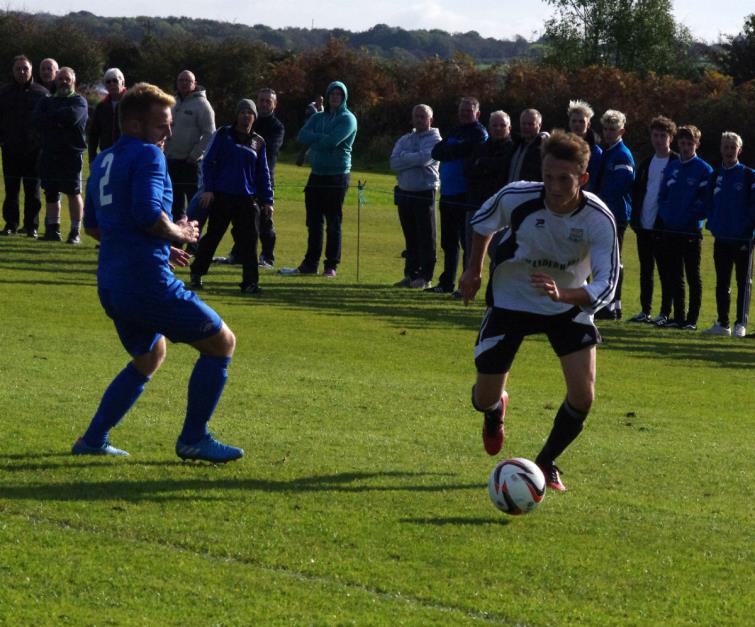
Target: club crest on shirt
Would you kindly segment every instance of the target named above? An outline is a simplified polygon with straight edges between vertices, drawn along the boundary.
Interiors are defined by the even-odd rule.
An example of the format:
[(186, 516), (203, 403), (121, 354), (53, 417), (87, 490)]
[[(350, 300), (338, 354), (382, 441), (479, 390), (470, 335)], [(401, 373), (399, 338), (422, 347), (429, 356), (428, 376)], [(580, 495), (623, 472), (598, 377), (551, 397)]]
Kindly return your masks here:
[(688, 176), (687, 181), (688, 186), (693, 187), (697, 185), (698, 183), (697, 179), (696, 179), (693, 177), (689, 177)]
[(543, 218), (538, 218), (537, 220), (536, 218), (535, 228), (545, 228), (545, 219)]
[(569, 241), (578, 242), (582, 241), (584, 238), (584, 229), (580, 228), (571, 228), (569, 232), (568, 239)]

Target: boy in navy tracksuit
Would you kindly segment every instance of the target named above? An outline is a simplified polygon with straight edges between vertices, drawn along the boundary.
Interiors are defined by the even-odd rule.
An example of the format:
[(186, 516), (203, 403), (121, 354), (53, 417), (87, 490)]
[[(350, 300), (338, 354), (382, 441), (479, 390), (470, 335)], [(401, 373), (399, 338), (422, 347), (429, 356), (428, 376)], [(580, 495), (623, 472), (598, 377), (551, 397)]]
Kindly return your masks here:
[[(625, 130), (626, 115), (616, 110), (607, 110), (601, 118), (602, 134), (604, 150), (600, 158), (600, 164), (596, 177), (588, 182), (588, 190), (596, 193), (612, 212), (616, 223), (618, 244), (620, 252), (623, 244), (623, 238), (632, 210), (632, 193), (635, 176), (635, 163), (631, 153), (622, 140)], [(604, 308), (596, 311), (595, 319), (608, 319), (617, 320), (622, 318), (621, 303), (621, 288), (623, 280), (623, 265), (620, 272), (613, 301)]]
[[(693, 125), (679, 127), (677, 138), (680, 160), (669, 163), (665, 171), (659, 194), (659, 223), (662, 230), (662, 251), (660, 257), (660, 273), (663, 289), (672, 295), (674, 319), (658, 321), (658, 326), (696, 330), (702, 298), (701, 259), (702, 221), (705, 217), (705, 198), (712, 170), (711, 166), (696, 155), (696, 151), (700, 144), (701, 132)], [(689, 310), (685, 313), (685, 273), (689, 289)]]
[(191, 266), (191, 288), (196, 289), (202, 288), (202, 276), (207, 273), (214, 253), (229, 225), (233, 224), (232, 233), (239, 263), (243, 266), (241, 289), (243, 293), (254, 294), (259, 293), (258, 280), (259, 274), (256, 248), (260, 211), (271, 216), (273, 209), (273, 194), (266, 156), (264, 139), (251, 130), (257, 115), (256, 105), (252, 100), (243, 99), (237, 104), (236, 125), (221, 127), (212, 138), (202, 160), (203, 193), (199, 203), (203, 208), (211, 205), (206, 235), (200, 240), (195, 260)]
[[(714, 262), (716, 273), (716, 298), (718, 319), (711, 328), (704, 330), (705, 334), (745, 337), (750, 296), (753, 241), (753, 232), (755, 228), (755, 177), (753, 171), (737, 161), (742, 149), (742, 138), (734, 132), (723, 132), (721, 141), (722, 166), (713, 173), (707, 200), (707, 227), (714, 236)], [(734, 268), (737, 285), (737, 303), (735, 323), (732, 334), (729, 315), (731, 274)]]

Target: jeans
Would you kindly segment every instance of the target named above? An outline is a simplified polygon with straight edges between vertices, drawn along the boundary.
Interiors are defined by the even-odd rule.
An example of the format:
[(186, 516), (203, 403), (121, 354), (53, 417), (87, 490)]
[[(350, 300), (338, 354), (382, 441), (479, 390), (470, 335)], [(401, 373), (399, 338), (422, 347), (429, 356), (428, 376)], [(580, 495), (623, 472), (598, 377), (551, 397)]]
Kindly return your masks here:
[(306, 223), (308, 230), (307, 250), (301, 267), (310, 272), (317, 272), (323, 248), (323, 226), (326, 225), (326, 237), (324, 266), (326, 270), (336, 268), (340, 262), (341, 256), (341, 227), (344, 201), (351, 176), (347, 173), (338, 175), (319, 175), (311, 174), (305, 188)]

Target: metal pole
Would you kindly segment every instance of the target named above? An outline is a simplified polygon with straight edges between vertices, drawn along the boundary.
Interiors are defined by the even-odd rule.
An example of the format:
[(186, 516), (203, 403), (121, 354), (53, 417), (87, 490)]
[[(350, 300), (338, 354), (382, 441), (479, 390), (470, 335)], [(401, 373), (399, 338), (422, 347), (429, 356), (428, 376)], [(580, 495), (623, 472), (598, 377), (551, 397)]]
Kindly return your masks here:
[(358, 180), (358, 192), (357, 235), (356, 267), (356, 279), (357, 285), (360, 281), (360, 247), (361, 225), (361, 211), (364, 201), (363, 194), (366, 184), (366, 180), (364, 181)]

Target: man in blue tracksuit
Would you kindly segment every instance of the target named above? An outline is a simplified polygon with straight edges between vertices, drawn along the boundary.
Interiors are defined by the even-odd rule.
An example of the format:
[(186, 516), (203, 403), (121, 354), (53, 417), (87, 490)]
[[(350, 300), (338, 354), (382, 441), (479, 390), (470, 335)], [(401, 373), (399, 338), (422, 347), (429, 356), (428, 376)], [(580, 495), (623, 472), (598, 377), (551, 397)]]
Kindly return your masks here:
[[(705, 334), (742, 337), (746, 334), (752, 274), (753, 233), (755, 229), (755, 176), (752, 170), (738, 161), (742, 148), (742, 139), (737, 133), (723, 132), (721, 141), (722, 166), (712, 174), (707, 201), (707, 227), (715, 237), (713, 255), (716, 274), (716, 298), (718, 319), (713, 326), (705, 330)], [(733, 268), (735, 272), (737, 286), (736, 315), (733, 332), (730, 326), (730, 282)]]
[(201, 206), (210, 207), (207, 231), (200, 241), (195, 259), (191, 266), (191, 287), (199, 290), (202, 286), (202, 277), (207, 273), (214, 253), (229, 225), (233, 224), (232, 234), (235, 244), (235, 253), (237, 260), (242, 266), (241, 292), (252, 294), (259, 293), (258, 281), (259, 273), (256, 249), (260, 212), (270, 217), (273, 211), (273, 193), (266, 155), (264, 139), (251, 130), (258, 113), (255, 104), (251, 99), (243, 99), (237, 104), (235, 125), (221, 127), (213, 136), (202, 160), (203, 193), (199, 201)]
[[(658, 218), (662, 234), (661, 254), (659, 260), (662, 289), (672, 295), (674, 317), (670, 320), (657, 322), (658, 326), (696, 330), (702, 297), (701, 259), (702, 221), (705, 217), (705, 198), (712, 170), (711, 166), (697, 156), (696, 151), (700, 144), (701, 132), (693, 125), (679, 127), (677, 134), (677, 143), (680, 157), (678, 161), (670, 162), (666, 168), (659, 193)], [(689, 289), (689, 311), (685, 313), (685, 273)]]
[(336, 278), (336, 270), (341, 258), (341, 227), (343, 212), (343, 204), (350, 180), (352, 146), (357, 132), (357, 119), (347, 108), (348, 91), (344, 83), (335, 81), (330, 83), (326, 91), (326, 110), (313, 114), (298, 133), (297, 140), (309, 148), (311, 171), (305, 190), (306, 222), (308, 230), (308, 244), (304, 259), (297, 268), (283, 268), (279, 273), (287, 275), (317, 275), (323, 248), (323, 227), (326, 223), (327, 240), (325, 246), (324, 274), (325, 278)]
[(430, 291), (441, 293), (453, 293), (455, 287), (460, 247), (464, 252), (466, 248), (466, 237), (467, 181), (464, 175), (464, 167), (466, 159), (471, 156), (477, 146), (484, 143), (489, 138), (485, 127), (479, 123), (479, 101), (475, 98), (465, 97), (460, 100), (458, 111), (459, 125), (452, 129), (447, 136), (434, 146), (431, 154), (432, 158), (440, 162), (441, 197), (439, 205), (441, 225), (441, 247), (444, 253), (444, 267), (437, 286), (426, 288)]
[[(617, 228), (617, 235), (620, 252), (623, 244), (623, 237), (628, 224), (632, 209), (632, 193), (635, 176), (635, 163), (631, 153), (622, 140), (625, 130), (626, 117), (622, 112), (615, 110), (607, 110), (601, 118), (603, 146), (604, 150), (600, 158), (600, 165), (594, 179), (588, 182), (588, 190), (597, 194), (605, 203), (613, 213)], [(623, 280), (623, 267), (622, 265), (613, 301), (595, 314), (595, 319), (617, 320), (622, 318), (621, 291)]]

